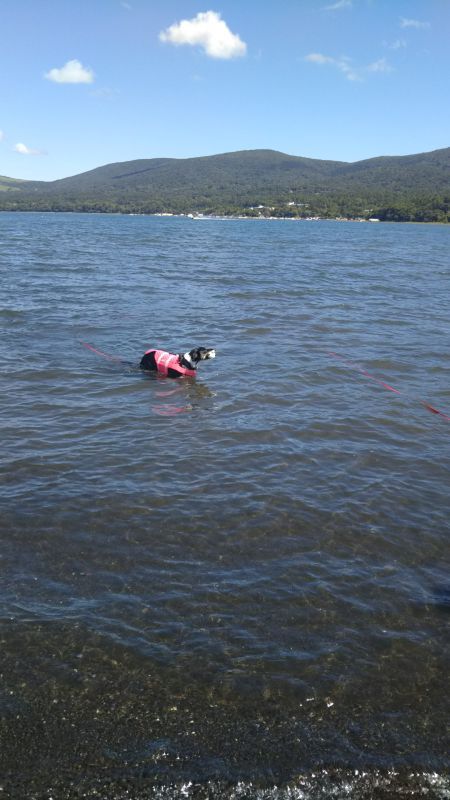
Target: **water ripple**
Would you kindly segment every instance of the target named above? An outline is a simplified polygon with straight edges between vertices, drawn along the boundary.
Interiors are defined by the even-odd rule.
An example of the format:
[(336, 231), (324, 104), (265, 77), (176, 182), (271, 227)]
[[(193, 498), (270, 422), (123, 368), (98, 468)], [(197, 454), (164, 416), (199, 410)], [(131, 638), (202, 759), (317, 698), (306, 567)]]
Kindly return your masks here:
[[(142, 767), (158, 784), (155, 796), (190, 796), (178, 778), (203, 780), (212, 796), (313, 797), (362, 795), (368, 785), (350, 769), (370, 768), (372, 784), (445, 794), (444, 779), (425, 777), (445, 765), (446, 647), (443, 620), (448, 608), (449, 422), (427, 411), (422, 400), (450, 414), (448, 375), (449, 298), (448, 231), (441, 226), (229, 222), (88, 215), (2, 214), (0, 220), (2, 242), (0, 320), (2, 447), (0, 456), (1, 490), (3, 676), (11, 688), (0, 703), (13, 716), (17, 740), (45, 764), (38, 721), (44, 717), (62, 775), (76, 760), (68, 731), (71, 723), (93, 749), (98, 775), (113, 761), (122, 777)], [(217, 347), (217, 360), (200, 366), (198, 380), (169, 381), (139, 372), (141, 352), (152, 345), (178, 352), (196, 344)], [(105, 735), (113, 744), (100, 750), (94, 743), (98, 679), (113, 711), (104, 712)], [(340, 771), (335, 781), (298, 778), (298, 764), (333, 766)], [(17, 798), (31, 779), (8, 744), (4, 757), (17, 777)], [(375, 777), (393, 766), (419, 769), (414, 780)], [(160, 719), (147, 737), (142, 695)], [(191, 718), (200, 730), (197, 750), (186, 740)], [(46, 710), (55, 702), (65, 709), (54, 728)], [(139, 725), (120, 728), (121, 709)], [(273, 784), (249, 790), (254, 777)], [(82, 678), (75, 652), (87, 662)], [(84, 341), (117, 360), (87, 350)], [(56, 729), (65, 731), (60, 749)]]

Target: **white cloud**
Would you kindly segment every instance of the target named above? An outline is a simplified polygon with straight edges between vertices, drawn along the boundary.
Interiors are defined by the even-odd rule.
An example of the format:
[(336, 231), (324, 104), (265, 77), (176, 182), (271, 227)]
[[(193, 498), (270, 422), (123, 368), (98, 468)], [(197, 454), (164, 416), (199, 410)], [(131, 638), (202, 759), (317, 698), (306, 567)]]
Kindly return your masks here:
[(391, 72), (392, 68), (388, 63), (386, 58), (382, 58), (368, 65), (366, 68), (369, 72)]
[(360, 82), (364, 80), (364, 74), (368, 72), (373, 73), (390, 72), (393, 70), (386, 59), (382, 58), (366, 66), (359, 67), (355, 67), (349, 58), (344, 56), (340, 58), (335, 58), (319, 53), (312, 53), (305, 56), (305, 61), (319, 65), (329, 65), (343, 73), (348, 80), (356, 82)]
[(168, 42), (177, 46), (182, 45), (201, 46), (209, 57), (220, 59), (230, 59), (245, 55), (247, 47), (237, 34), (232, 33), (219, 13), (213, 11), (199, 12), (195, 18), (176, 23), (160, 33), (158, 38), (163, 42)]
[(305, 56), (305, 60), (314, 63), (321, 64), (334, 63), (335, 59), (332, 58), (319, 53), (312, 53)]
[(414, 19), (400, 18), (400, 28), (404, 28), (427, 29), (431, 27), (430, 23), (426, 21), (421, 21)]
[(22, 143), (17, 143), (14, 147), (14, 151), (21, 154), (26, 155), (45, 155), (44, 151), (30, 148), (26, 145)]
[(1, 129), (0, 131), (0, 142), (4, 140), (5, 136), (4, 132)]
[(334, 67), (343, 73), (348, 80), (353, 81), (361, 81), (362, 79), (359, 73), (352, 65), (350, 59), (346, 57), (342, 57), (338, 59), (318, 53), (312, 53), (304, 57), (309, 62), (321, 65), (327, 64)]
[(110, 99), (114, 98), (119, 95), (118, 91), (109, 87), (101, 87), (103, 88), (94, 89), (89, 92), (90, 96), (98, 98), (103, 98)]
[(407, 43), (405, 39), (401, 38), (402, 39), (397, 39), (391, 43), (386, 43), (386, 46), (390, 48), (388, 49), (396, 50), (407, 47)]
[(44, 77), (56, 83), (70, 83), (74, 84), (83, 83), (92, 83), (94, 80), (94, 72), (89, 68), (85, 68), (77, 59), (68, 61), (62, 68), (54, 68), (47, 72)]
[(338, 1), (333, 4), (328, 6), (326, 6), (324, 10), (330, 11), (339, 10), (352, 7), (352, 0), (336, 0)]

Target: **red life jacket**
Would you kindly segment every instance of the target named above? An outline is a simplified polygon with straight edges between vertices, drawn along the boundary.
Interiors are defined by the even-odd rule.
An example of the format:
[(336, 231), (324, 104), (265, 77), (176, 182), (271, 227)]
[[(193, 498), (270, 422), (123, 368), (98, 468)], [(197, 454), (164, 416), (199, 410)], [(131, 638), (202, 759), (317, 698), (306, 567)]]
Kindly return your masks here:
[(154, 353), (155, 361), (157, 367), (157, 371), (167, 377), (169, 368), (182, 375), (193, 377), (196, 377), (196, 370), (184, 367), (180, 364), (178, 355), (161, 350), (151, 349), (144, 354)]

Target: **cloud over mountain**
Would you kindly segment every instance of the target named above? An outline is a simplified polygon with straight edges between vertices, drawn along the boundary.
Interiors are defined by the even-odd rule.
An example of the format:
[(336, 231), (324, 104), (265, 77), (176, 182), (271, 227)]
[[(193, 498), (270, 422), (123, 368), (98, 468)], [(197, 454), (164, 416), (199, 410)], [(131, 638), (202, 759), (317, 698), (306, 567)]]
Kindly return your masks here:
[(159, 37), (162, 42), (167, 42), (177, 46), (181, 45), (200, 46), (209, 57), (219, 59), (231, 59), (245, 55), (247, 47), (237, 34), (232, 33), (226, 23), (216, 11), (199, 12), (193, 19), (186, 19), (172, 25), (160, 33)]
[(49, 80), (58, 83), (67, 83), (71, 84), (88, 83), (92, 83), (94, 80), (94, 72), (89, 68), (85, 68), (78, 60), (74, 59), (68, 61), (62, 68), (54, 68), (47, 72), (44, 77)]
[(25, 155), (45, 155), (44, 151), (37, 149), (31, 148), (23, 143), (17, 143), (14, 147), (14, 151), (20, 154)]
[(400, 27), (403, 28), (427, 29), (431, 27), (430, 23), (426, 21), (422, 21), (414, 19), (401, 18), (400, 23)]

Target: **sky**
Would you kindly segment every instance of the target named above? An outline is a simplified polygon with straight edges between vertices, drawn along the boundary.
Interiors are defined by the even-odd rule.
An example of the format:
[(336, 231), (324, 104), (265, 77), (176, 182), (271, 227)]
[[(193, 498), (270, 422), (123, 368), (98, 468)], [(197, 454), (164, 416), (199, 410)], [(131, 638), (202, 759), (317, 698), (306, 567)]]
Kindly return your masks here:
[(109, 163), (152, 158), (187, 158), (241, 150), (268, 148), (297, 156), (353, 162), (382, 155), (406, 155), (450, 146), (450, 95), (449, 90), (450, 0), (216, 0), (0, 0), (0, 176), (47, 181), (72, 176)]

